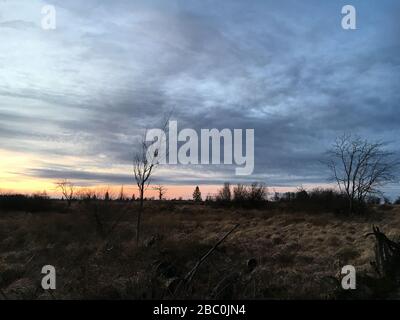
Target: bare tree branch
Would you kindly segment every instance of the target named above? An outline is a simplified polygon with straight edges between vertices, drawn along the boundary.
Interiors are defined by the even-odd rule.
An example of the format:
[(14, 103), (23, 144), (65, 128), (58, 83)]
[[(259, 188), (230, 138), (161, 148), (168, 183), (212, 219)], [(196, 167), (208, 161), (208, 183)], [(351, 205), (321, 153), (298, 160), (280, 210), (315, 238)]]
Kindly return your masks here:
[(165, 187), (161, 185), (157, 185), (159, 186), (153, 187), (153, 191), (154, 190), (158, 191), (158, 196), (159, 200), (163, 200), (164, 197), (168, 189)]
[[(134, 156), (133, 161), (133, 171), (135, 180), (139, 190), (140, 204), (137, 220), (137, 230), (136, 237), (137, 243), (139, 243), (140, 235), (140, 231), (141, 217), (143, 212), (144, 196), (145, 191), (150, 183), (151, 177), (155, 170), (159, 164), (160, 157), (165, 155), (160, 154), (160, 149), (155, 149), (154, 153), (149, 152), (149, 148), (154, 143), (151, 141), (146, 141), (147, 130), (146, 129), (141, 138), (138, 150)], [(165, 133), (168, 127), (169, 117), (163, 122), (164, 127), (162, 129)], [(166, 141), (157, 141), (160, 145)]]
[(326, 163), (332, 174), (331, 180), (336, 182), (341, 192), (345, 194), (349, 200), (349, 212), (354, 212), (354, 201), (364, 202), (367, 197), (373, 195), (382, 195), (380, 188), (388, 183), (397, 181), (396, 171), (399, 165), (399, 161), (395, 159), (393, 153), (385, 150), (387, 144), (382, 142), (370, 142), (357, 137), (352, 137), (351, 135), (345, 134), (337, 139), (331, 150), (327, 151), (328, 159)]
[(71, 182), (65, 179), (64, 179), (57, 182), (55, 182), (56, 188), (57, 189), (61, 192), (63, 196), (66, 200), (68, 204), (68, 208), (70, 206), (73, 199), (75, 195), (75, 185)]

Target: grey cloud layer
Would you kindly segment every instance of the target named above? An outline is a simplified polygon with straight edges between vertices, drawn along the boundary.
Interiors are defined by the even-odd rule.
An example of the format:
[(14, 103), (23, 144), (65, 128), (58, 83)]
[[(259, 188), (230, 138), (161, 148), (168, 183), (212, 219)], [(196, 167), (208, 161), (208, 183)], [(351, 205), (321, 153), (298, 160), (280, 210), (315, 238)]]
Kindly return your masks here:
[[(58, 11), (58, 29), (51, 34), (34, 27), (36, 14), (31, 19), (26, 9), (23, 16), (7, 20), (7, 12), (1, 16), (0, 32), (14, 50), (7, 50), (5, 43), (0, 46), (0, 62), (3, 71), (0, 77), (0, 99), (8, 99), (7, 108), (0, 104), (1, 147), (11, 149), (22, 146), (31, 152), (41, 152), (45, 156), (63, 148), (60, 142), (72, 136), (85, 147), (64, 149), (64, 153), (81, 156), (108, 155), (105, 161), (130, 165), (135, 138), (142, 128), (154, 126), (161, 115), (172, 111), (181, 128), (254, 128), (256, 133), (255, 173), (249, 180), (267, 180), (276, 184), (290, 184), (289, 178), (296, 183), (325, 182), (326, 173), (317, 160), (335, 137), (344, 131), (351, 131), (370, 138), (392, 140), (397, 149), (399, 132), (400, 72), (400, 23), (395, 13), (400, 9), (397, 1), (352, 1), (358, 10), (358, 31), (343, 31), (340, 26), (342, 1), (253, 1), (249, 3), (242, 1), (162, 1), (58, 1), (53, 1)], [(121, 183), (126, 177), (113, 176), (101, 177), (76, 170), (75, 178)], [(37, 168), (29, 173), (49, 178), (50, 168)], [(209, 167), (218, 176), (229, 178), (229, 171), (219, 167)], [(47, 129), (46, 147), (37, 150), (36, 143)], [(221, 181), (210, 176), (203, 183)], [(45, 106), (31, 111), (41, 101)], [(46, 112), (53, 116), (46, 121)], [(179, 183), (179, 176), (170, 180)], [(24, 8), (27, 3), (21, 1), (19, 5)]]

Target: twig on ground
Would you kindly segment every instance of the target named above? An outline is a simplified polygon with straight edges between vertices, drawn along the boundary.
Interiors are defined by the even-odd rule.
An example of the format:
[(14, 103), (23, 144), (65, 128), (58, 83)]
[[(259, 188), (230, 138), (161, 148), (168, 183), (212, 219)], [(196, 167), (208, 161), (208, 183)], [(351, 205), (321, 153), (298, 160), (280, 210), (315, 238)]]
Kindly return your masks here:
[(214, 245), (206, 254), (202, 256), (193, 268), (193, 269), (188, 272), (190, 273), (187, 273), (184, 279), (189, 283), (193, 278), (195, 274), (200, 266), (216, 249), (233, 231), (239, 227), (239, 224), (237, 224)]
[(233, 228), (222, 237), (209, 251), (200, 258), (196, 264), (185, 276), (179, 284), (175, 290), (175, 294), (174, 295), (179, 292), (180, 287), (181, 289), (182, 284), (184, 284), (188, 285), (192, 280), (194, 276), (203, 262), (214, 252), (217, 248), (233, 231), (239, 227), (239, 224), (236, 224)]

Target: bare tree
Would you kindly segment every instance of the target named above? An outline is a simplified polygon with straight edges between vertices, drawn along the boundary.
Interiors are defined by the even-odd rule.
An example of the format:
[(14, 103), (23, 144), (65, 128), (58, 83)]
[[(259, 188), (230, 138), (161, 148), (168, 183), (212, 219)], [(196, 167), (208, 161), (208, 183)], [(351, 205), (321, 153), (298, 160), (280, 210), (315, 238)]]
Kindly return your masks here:
[(75, 195), (75, 189), (76, 189), (74, 184), (66, 179), (65, 179), (63, 180), (62, 180), (55, 182), (56, 188), (57, 189), (61, 192), (64, 198), (67, 202), (68, 203), (68, 207), (70, 207), (72, 201)]
[[(144, 136), (141, 142), (141, 148), (135, 156), (134, 158), (133, 169), (135, 180), (139, 190), (139, 194), (140, 204), (139, 210), (137, 218), (136, 235), (136, 240), (139, 244), (140, 234), (140, 230), (141, 216), (143, 211), (144, 195), (145, 189), (148, 185), (150, 181), (150, 178), (156, 165), (152, 160), (153, 159), (148, 159), (147, 153), (149, 146)], [(154, 157), (157, 157), (157, 151), (155, 151)]]
[(233, 198), (235, 202), (243, 202), (248, 200), (248, 189), (245, 185), (241, 184), (237, 184), (233, 189)]
[(354, 206), (356, 201), (364, 203), (367, 197), (373, 195), (382, 195), (380, 188), (388, 183), (396, 181), (396, 177), (395, 173), (398, 167), (399, 163), (394, 157), (394, 153), (385, 150), (387, 143), (379, 142), (370, 142), (357, 137), (353, 137), (350, 135), (343, 135), (337, 139), (331, 150), (328, 151), (329, 158), (326, 162), (332, 174), (331, 179), (337, 183), (341, 192), (345, 194), (348, 199), (349, 207), (349, 213), (354, 212)]
[(217, 200), (227, 202), (231, 201), (232, 197), (231, 192), (231, 187), (229, 182), (225, 182), (222, 188), (218, 191)]
[(82, 188), (75, 192), (75, 196), (80, 200), (92, 200), (96, 199), (96, 196), (94, 191), (88, 188)]
[(267, 197), (267, 193), (268, 193), (266, 186), (262, 183), (259, 183), (256, 182), (252, 183), (249, 189), (249, 200), (255, 202), (265, 201)]
[[(140, 230), (141, 218), (143, 212), (144, 198), (144, 193), (150, 182), (150, 179), (156, 168), (159, 164), (160, 157), (165, 155), (160, 154), (160, 148), (155, 148), (153, 152), (150, 147), (154, 142), (146, 141), (146, 135), (147, 131), (145, 131), (141, 138), (139, 148), (134, 156), (133, 163), (133, 171), (135, 180), (139, 190), (139, 197), (140, 201), (139, 210), (137, 218), (136, 240), (139, 245), (140, 234)], [(163, 127), (165, 133), (167, 126), (169, 118), (168, 117)], [(161, 148), (161, 143), (165, 143), (165, 141), (158, 141), (158, 144)]]
[(164, 197), (168, 189), (165, 187), (161, 185), (159, 185), (155, 187), (152, 189), (158, 191), (158, 196), (159, 200), (163, 200)]

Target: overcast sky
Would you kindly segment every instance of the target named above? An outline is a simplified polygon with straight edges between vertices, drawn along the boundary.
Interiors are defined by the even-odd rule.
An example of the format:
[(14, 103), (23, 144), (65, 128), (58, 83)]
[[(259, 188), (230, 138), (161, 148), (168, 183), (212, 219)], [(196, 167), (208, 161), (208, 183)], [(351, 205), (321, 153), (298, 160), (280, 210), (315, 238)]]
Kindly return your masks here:
[[(170, 112), (180, 128), (255, 128), (255, 169), (252, 176), (240, 178), (246, 181), (261, 181), (274, 186), (291, 186), (326, 183), (327, 172), (319, 162), (322, 154), (340, 133), (350, 132), (372, 139), (390, 140), (395, 151), (399, 150), (400, 112), (400, 2), (395, 0), (329, 1), (254, 1), (202, 1), (55, 0), (46, 2), (37, 0), (0, 0), (0, 149), (1, 163), (0, 186), (15, 186), (25, 180), (69, 178), (83, 184), (134, 184), (131, 172), (132, 155), (137, 136), (143, 128), (158, 125), (161, 116)], [(218, 184), (224, 181), (240, 181), (231, 167), (219, 166), (161, 167), (154, 180), (167, 184)], [(357, 30), (343, 30), (341, 26), (341, 9), (344, 4), (353, 4), (357, 11)], [(41, 10), (44, 4), (54, 4), (57, 14), (57, 30), (42, 30), (41, 25)]]

